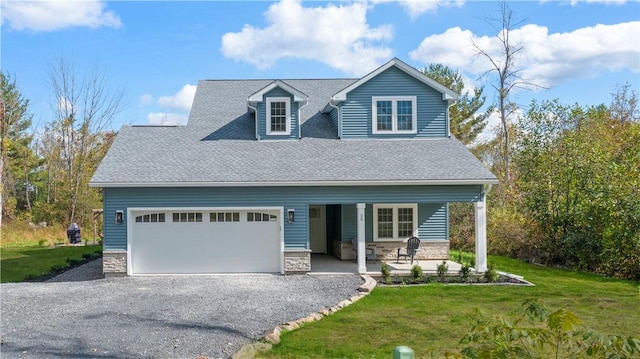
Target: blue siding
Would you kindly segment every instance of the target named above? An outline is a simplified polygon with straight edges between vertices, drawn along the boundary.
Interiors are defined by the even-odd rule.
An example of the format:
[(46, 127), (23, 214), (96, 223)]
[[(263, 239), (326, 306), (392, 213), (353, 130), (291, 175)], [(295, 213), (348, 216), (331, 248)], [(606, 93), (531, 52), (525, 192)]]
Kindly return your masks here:
[[(391, 67), (374, 78), (349, 93), (346, 100), (342, 106), (342, 138), (359, 138), (366, 137), (385, 138), (398, 137), (405, 138), (444, 137), (448, 136), (447, 101), (442, 100), (442, 94), (395, 67)], [(372, 96), (417, 96), (417, 134), (401, 134), (389, 135), (372, 133)]]
[[(285, 139), (298, 139), (299, 131), (298, 110), (299, 104), (293, 101), (293, 96), (286, 91), (278, 87), (266, 93), (263, 97), (263, 102), (257, 104), (258, 126), (258, 134), (260, 139), (276, 139), (280, 140)], [(267, 97), (289, 97), (291, 106), (291, 123), (290, 121), (291, 131), (289, 136), (281, 136), (267, 135), (267, 116), (266, 112), (267, 108)]]
[(337, 109), (335, 108), (334, 107), (330, 113), (330, 116), (335, 128), (338, 129), (339, 129), (339, 113)]
[(421, 203), (418, 206), (418, 221), (419, 225), (418, 230), (418, 237), (423, 241), (437, 241), (448, 240), (448, 212), (446, 203), (435, 204)]
[[(448, 240), (448, 207), (446, 203), (418, 203), (418, 237), (423, 241), (437, 241)], [(342, 205), (342, 234), (343, 241), (348, 242), (357, 235), (357, 209), (355, 205)], [(367, 204), (365, 211), (365, 219), (366, 223), (365, 232), (366, 241), (373, 241), (373, 205)]]
[[(224, 207), (277, 206), (295, 210), (295, 223), (284, 223), (285, 248), (292, 249), (308, 248), (308, 231), (307, 216), (309, 203), (349, 204), (343, 207), (343, 238), (354, 237), (346, 230), (351, 220), (348, 214), (355, 210), (355, 203), (368, 203), (366, 223), (372, 223), (371, 203), (409, 203), (436, 204), (441, 207), (444, 202), (471, 202), (479, 200), (482, 192), (482, 185), (467, 185), (463, 186), (375, 186), (353, 187), (340, 186), (334, 187), (234, 187), (230, 188), (220, 187), (172, 188), (103, 188), (104, 212), (105, 250), (126, 250), (127, 241), (126, 234), (127, 223), (115, 224), (115, 211), (136, 207)], [(435, 220), (441, 215), (436, 213), (429, 218)], [(368, 228), (367, 235), (371, 239), (372, 228)]]

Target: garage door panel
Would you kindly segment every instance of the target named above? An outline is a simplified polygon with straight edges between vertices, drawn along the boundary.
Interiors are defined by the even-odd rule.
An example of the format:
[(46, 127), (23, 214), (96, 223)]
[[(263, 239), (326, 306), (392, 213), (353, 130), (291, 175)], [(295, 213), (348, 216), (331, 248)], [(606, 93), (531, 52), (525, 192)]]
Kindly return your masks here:
[[(171, 213), (167, 213), (166, 218), (170, 221), (162, 223), (134, 223), (131, 244), (132, 270), (133, 274), (144, 274), (161, 273), (168, 274), (191, 273), (263, 272), (280, 272), (280, 221), (246, 222), (247, 212), (240, 212), (240, 222), (209, 222), (209, 213), (203, 213), (203, 222), (176, 223), (171, 221)], [(271, 211), (273, 216), (278, 213)]]

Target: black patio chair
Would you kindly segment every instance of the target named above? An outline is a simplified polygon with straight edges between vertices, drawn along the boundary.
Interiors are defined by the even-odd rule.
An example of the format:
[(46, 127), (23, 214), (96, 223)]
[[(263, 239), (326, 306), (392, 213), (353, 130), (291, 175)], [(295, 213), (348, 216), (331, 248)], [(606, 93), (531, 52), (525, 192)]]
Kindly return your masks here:
[(409, 257), (411, 258), (411, 264), (413, 264), (414, 258), (417, 252), (418, 247), (419, 249), (420, 242), (419, 238), (415, 237), (412, 237), (407, 240), (407, 246), (405, 252), (406, 253), (401, 253), (402, 248), (398, 248), (397, 253), (397, 263), (399, 263), (399, 259), (401, 256), (405, 258), (405, 262), (408, 256)]

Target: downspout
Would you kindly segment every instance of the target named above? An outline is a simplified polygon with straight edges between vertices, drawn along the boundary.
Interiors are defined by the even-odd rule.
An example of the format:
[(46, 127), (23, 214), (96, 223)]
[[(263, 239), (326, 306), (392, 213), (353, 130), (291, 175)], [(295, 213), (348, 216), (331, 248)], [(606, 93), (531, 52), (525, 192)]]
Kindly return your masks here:
[(255, 136), (256, 140), (260, 140), (259, 135), (258, 128), (257, 107), (252, 106), (250, 101), (248, 99), (247, 101), (247, 105), (249, 108), (254, 110), (254, 118), (255, 132)]
[(309, 102), (308, 98), (307, 97), (305, 104), (302, 106), (298, 108), (298, 120), (297, 118), (298, 126), (298, 138), (300, 139), (302, 138), (301, 133), (301, 111), (304, 107), (308, 106)]
[(332, 101), (334, 100), (330, 99), (329, 101), (329, 105), (334, 108), (338, 111), (338, 138), (340, 139), (342, 136), (341, 116), (341, 111), (339, 106), (333, 105)]
[(446, 116), (448, 125), (447, 126), (447, 137), (450, 138), (451, 136), (451, 130), (450, 111), (450, 107), (451, 107), (458, 101), (454, 100), (448, 100), (447, 112)]

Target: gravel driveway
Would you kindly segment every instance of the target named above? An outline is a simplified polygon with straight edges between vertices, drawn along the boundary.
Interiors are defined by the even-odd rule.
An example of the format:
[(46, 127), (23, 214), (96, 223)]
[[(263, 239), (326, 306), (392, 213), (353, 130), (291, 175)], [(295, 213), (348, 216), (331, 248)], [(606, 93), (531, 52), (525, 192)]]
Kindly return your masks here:
[(290, 276), (268, 275), (185, 276), (126, 277), (78, 281), (78, 276), (70, 273), (65, 281), (59, 277), (44, 283), (13, 283), (0, 285), (2, 308), (0, 357), (5, 358), (195, 358), (200, 355), (211, 358), (227, 358), (244, 344), (261, 338), (265, 331), (279, 324), (296, 319), (355, 295), (362, 280), (356, 275), (300, 275)]

